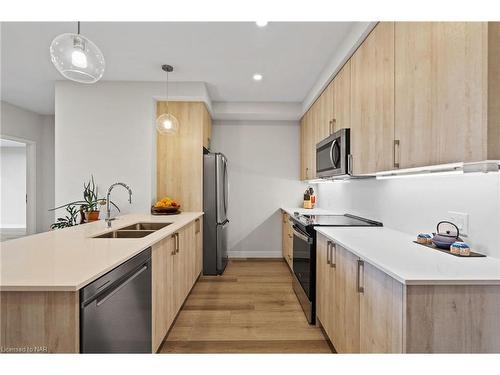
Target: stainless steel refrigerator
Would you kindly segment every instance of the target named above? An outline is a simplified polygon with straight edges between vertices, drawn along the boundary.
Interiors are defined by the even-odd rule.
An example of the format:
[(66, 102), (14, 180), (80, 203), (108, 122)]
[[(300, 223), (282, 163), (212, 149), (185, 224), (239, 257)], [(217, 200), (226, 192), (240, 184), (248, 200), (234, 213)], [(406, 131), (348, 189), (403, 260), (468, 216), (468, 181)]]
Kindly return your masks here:
[(203, 255), (203, 273), (206, 275), (219, 275), (223, 273), (228, 261), (227, 234), (229, 221), (227, 216), (228, 204), (228, 184), (227, 159), (222, 153), (209, 153), (204, 155), (203, 204), (204, 204)]

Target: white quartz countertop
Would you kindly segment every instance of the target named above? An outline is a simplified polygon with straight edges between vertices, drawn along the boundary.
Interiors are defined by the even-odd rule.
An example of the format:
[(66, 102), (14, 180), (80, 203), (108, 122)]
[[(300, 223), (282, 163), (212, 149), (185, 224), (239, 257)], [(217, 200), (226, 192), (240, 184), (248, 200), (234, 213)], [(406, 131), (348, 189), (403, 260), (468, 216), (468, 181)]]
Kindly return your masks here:
[(339, 214), (341, 215), (345, 213), (332, 212), (334, 211), (318, 208), (309, 209), (301, 208), (291, 208), (287, 207), (287, 208), (282, 207), (281, 210), (292, 216), (294, 215), (294, 212), (298, 212), (299, 214), (314, 215), (335, 215)]
[(76, 291), (147, 248), (173, 233), (203, 215), (203, 212), (184, 212), (178, 215), (158, 216), (147, 214), (132, 214), (120, 216), (113, 221), (111, 231), (139, 222), (167, 222), (171, 224), (143, 238), (91, 238), (108, 231), (103, 220), (54, 231), (46, 232), (0, 243), (0, 290), (25, 291)]
[(459, 284), (463, 285), (482, 284), (500, 284), (500, 259), (488, 257), (478, 258), (461, 258), (435, 250), (413, 243), (414, 236), (384, 227), (366, 227), (360, 228), (348, 227), (315, 227), (316, 230), (362, 259), (404, 284), (412, 285)]

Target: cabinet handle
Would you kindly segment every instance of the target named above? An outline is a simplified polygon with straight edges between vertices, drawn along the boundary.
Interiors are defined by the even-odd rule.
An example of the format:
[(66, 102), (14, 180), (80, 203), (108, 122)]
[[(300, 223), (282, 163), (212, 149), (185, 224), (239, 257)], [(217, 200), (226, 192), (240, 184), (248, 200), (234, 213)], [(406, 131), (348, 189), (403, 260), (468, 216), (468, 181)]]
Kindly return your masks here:
[(291, 240), (293, 237), (293, 235), (289, 233), (288, 236)]
[(306, 168), (306, 180), (310, 179), (309, 178), (308, 174), (309, 168)]
[(331, 129), (330, 134), (333, 134), (335, 132), (336, 124), (336, 120), (334, 117), (331, 122)]
[[(364, 261), (359, 259), (357, 262), (357, 287), (358, 293), (364, 293)], [(361, 281), (361, 278), (363, 278), (363, 281)]]
[(200, 233), (200, 219), (196, 219), (194, 222), (195, 227), (194, 234), (196, 234)]
[(331, 136), (332, 132), (333, 124), (333, 119), (329, 121), (329, 133)]
[(398, 139), (394, 140), (393, 150), (394, 154), (393, 156), (394, 160), (394, 168), (400, 168), (400, 140), (396, 140)]
[(172, 252), (171, 251), (171, 255), (175, 255), (176, 254), (177, 246), (176, 233), (174, 233), (171, 237), (174, 241), (174, 248)]
[(176, 253), (179, 253), (180, 248), (179, 233), (176, 233), (175, 236), (175, 241)]
[(330, 251), (330, 265), (332, 268), (336, 268), (336, 244), (333, 242), (331, 242)]
[(331, 246), (331, 241), (327, 241), (327, 245), (326, 256), (327, 264), (330, 264), (331, 262), (331, 252), (330, 254)]
[(348, 173), (349, 175), (353, 175), (353, 158), (352, 154), (348, 154), (347, 163), (348, 161)]

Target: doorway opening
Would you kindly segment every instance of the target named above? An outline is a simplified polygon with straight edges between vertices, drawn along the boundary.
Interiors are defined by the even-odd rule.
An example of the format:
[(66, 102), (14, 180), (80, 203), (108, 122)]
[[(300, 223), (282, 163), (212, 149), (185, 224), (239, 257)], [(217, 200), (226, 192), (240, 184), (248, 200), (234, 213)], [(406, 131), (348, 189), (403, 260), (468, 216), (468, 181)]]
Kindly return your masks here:
[(2, 137), (0, 140), (0, 240), (3, 241), (20, 237), (34, 232), (33, 224), (34, 216), (32, 204), (28, 204), (28, 198), (32, 179), (30, 175), (30, 161), (32, 154), (34, 145), (20, 140), (9, 139)]

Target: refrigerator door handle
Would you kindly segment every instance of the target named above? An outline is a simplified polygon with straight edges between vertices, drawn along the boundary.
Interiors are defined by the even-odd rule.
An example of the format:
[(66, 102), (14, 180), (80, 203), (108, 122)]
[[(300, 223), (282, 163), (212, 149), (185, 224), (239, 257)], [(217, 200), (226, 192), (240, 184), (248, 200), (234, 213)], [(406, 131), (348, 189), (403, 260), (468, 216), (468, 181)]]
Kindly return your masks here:
[(227, 163), (227, 159), (224, 158), (223, 160), (224, 164), (224, 180), (223, 182), (224, 188), (224, 214), (227, 221), (228, 198), (229, 189), (228, 180)]

